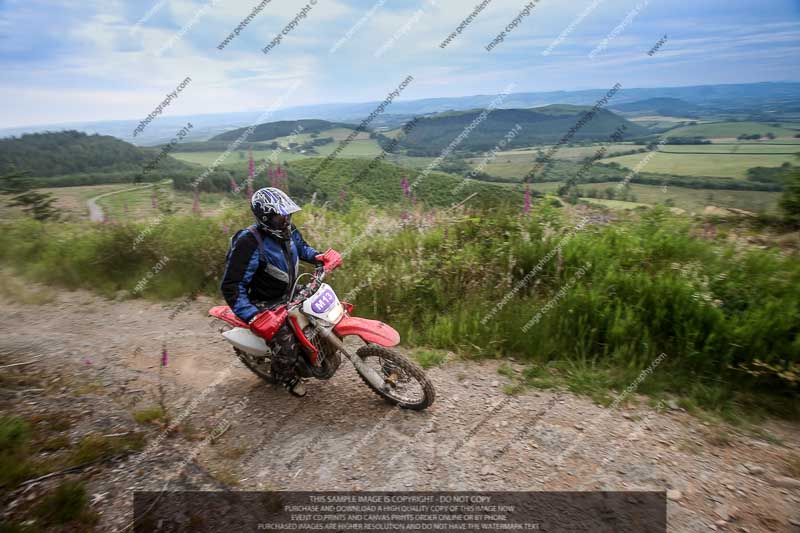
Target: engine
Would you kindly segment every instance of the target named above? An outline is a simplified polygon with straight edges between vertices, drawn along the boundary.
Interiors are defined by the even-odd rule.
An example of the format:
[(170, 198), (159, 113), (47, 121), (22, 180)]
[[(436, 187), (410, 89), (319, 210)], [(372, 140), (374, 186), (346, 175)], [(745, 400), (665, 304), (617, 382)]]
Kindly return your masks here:
[(341, 363), (341, 356), (336, 349), (329, 344), (322, 335), (314, 334), (314, 326), (309, 326), (304, 329), (304, 333), (318, 352), (318, 366), (311, 365), (305, 358), (298, 358), (298, 363), (297, 368), (299, 375), (306, 378), (311, 377), (319, 379), (329, 379), (334, 375)]

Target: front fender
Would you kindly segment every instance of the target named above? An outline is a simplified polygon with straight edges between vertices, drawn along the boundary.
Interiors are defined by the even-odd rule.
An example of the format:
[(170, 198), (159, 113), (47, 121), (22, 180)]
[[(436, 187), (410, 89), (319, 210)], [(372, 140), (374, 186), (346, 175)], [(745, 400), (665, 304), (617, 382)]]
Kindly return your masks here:
[(366, 342), (375, 343), (387, 347), (397, 346), (400, 342), (400, 336), (398, 332), (390, 326), (379, 321), (357, 317), (345, 316), (333, 329), (334, 333), (340, 337), (344, 337), (350, 335), (356, 335), (362, 338)]

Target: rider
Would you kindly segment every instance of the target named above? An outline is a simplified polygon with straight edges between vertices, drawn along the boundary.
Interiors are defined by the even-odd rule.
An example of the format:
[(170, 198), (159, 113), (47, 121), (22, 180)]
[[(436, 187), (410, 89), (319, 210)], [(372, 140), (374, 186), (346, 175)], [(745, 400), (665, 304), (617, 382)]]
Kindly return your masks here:
[[(297, 276), (298, 259), (331, 270), (341, 264), (341, 257), (334, 249), (322, 254), (306, 243), (297, 229), (291, 222), (291, 215), (301, 209), (287, 194), (278, 188), (268, 187), (257, 190), (251, 198), (251, 209), (256, 219), (256, 224), (235, 234), (231, 240), (231, 248), (221, 287), (224, 298), (235, 314), (245, 322), (251, 323), (262, 314), (287, 302)], [(304, 396), (306, 392), (302, 382), (294, 370), (299, 348), (297, 340), (289, 324), (286, 320), (272, 338), (274, 350), (271, 360), (271, 372), (278, 383), (282, 383), (289, 392), (297, 396)]]

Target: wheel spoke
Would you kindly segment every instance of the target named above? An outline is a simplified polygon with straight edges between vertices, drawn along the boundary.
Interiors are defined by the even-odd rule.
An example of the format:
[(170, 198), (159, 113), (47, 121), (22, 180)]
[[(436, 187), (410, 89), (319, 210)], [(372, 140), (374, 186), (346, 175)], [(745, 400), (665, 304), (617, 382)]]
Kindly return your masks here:
[(412, 404), (420, 402), (425, 399), (425, 391), (421, 384), (403, 368), (395, 362), (383, 357), (378, 356), (376, 357), (366, 357), (365, 362), (383, 377), (385, 381), (389, 386), (385, 393), (395, 400), (403, 403)]

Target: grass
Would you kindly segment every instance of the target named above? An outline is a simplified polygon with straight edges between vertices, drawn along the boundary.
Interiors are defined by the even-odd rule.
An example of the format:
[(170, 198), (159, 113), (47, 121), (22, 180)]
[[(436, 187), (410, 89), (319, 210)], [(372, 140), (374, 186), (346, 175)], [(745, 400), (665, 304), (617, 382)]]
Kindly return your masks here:
[(82, 438), (72, 453), (70, 460), (71, 465), (80, 465), (109, 458), (117, 455), (139, 450), (143, 448), (144, 444), (144, 440), (142, 436), (138, 434), (123, 435), (111, 437), (107, 437), (99, 434), (89, 434)]
[[(355, 131), (353, 129), (345, 128), (331, 128), (333, 129), (323, 130), (315, 138), (323, 138), (332, 137), (335, 142), (343, 141)], [(291, 136), (280, 137), (267, 141), (263, 141), (266, 143), (277, 142), (283, 146), (288, 146), (288, 142), (295, 142), (301, 144), (313, 140), (312, 133), (301, 133), (293, 137)], [(364, 140), (369, 140), (369, 132), (359, 132), (353, 141)]]
[(12, 487), (28, 478), (33, 476), (36, 470), (28, 460), (30, 451), (28, 445), (31, 439), (31, 430), (30, 425), (20, 418), (12, 416), (0, 416), (0, 496), (4, 493), (8, 487)]
[[(777, 155), (741, 155), (713, 153), (709, 152), (701, 155), (696, 155), (681, 153), (655, 153), (647, 163), (645, 169), (649, 172), (687, 176), (707, 176), (745, 179), (747, 170), (753, 167), (779, 167), (785, 162), (796, 162), (795, 156), (789, 152)], [(624, 156), (606, 158), (601, 161), (607, 163), (615, 162), (627, 168), (635, 168), (643, 159), (645, 154), (633, 154)], [(671, 146), (666, 149), (672, 150)]]
[(99, 393), (105, 389), (104, 385), (98, 381), (91, 381), (80, 384), (70, 391), (73, 396), (79, 396), (90, 395)]
[(72, 220), (84, 218), (88, 215), (87, 201), (93, 197), (105, 193), (129, 188), (131, 184), (110, 184), (106, 185), (101, 185), (70, 187), (64, 187), (46, 188), (40, 189), (41, 192), (53, 194), (56, 198), (55, 205), (61, 214), (67, 218)]
[[(214, 151), (186, 152), (175, 152), (170, 155), (176, 159), (186, 162), (198, 165), (198, 176), (206, 168), (213, 164), (224, 151)], [(239, 169), (247, 166), (248, 162), (247, 157), (247, 152), (242, 151), (244, 158), (240, 157), (239, 152), (233, 152), (226, 158), (222, 162), (218, 167), (224, 169)], [(308, 158), (301, 154), (285, 152), (280, 152), (277, 156), (277, 160), (281, 162), (291, 161)], [(254, 150), (252, 155), (257, 162), (272, 156), (274, 151), (270, 149)]]
[(51, 289), (36, 287), (32, 287), (24, 283), (18, 278), (7, 275), (0, 275), (0, 296), (10, 301), (28, 305), (42, 305), (50, 303), (54, 300), (53, 292)]
[[(595, 143), (590, 145), (574, 146), (560, 146), (554, 153), (552, 157), (557, 159), (576, 162), (581, 161), (588, 157), (593, 157), (605, 145), (606, 153), (610, 154), (637, 149), (643, 147), (629, 143), (613, 143), (609, 144)], [(494, 160), (488, 164), (486, 171), (491, 174), (501, 176), (502, 174), (493, 172), (488, 169), (501, 169), (504, 165), (527, 164), (529, 168), (533, 166), (535, 159), (540, 152), (546, 153), (554, 146), (548, 145), (503, 151), (498, 151)], [(484, 156), (467, 159), (470, 164), (477, 165), (483, 160)]]
[(497, 370), (498, 374), (499, 374), (509, 379), (513, 379), (517, 378), (518, 373), (512, 368), (510, 364), (505, 362), (498, 366)]
[[(86, 186), (42, 188), (37, 190), (41, 192), (53, 194), (56, 199), (54, 205), (63, 219), (71, 221), (81, 220), (88, 216), (88, 211), (86, 203), (89, 198), (107, 192), (129, 188), (130, 184), (107, 184)], [(16, 218), (22, 215), (21, 208), (10, 208), (6, 206), (6, 198), (0, 196), (0, 218)]]
[[(159, 208), (153, 206), (154, 188), (143, 188), (109, 196), (98, 200), (98, 204), (103, 208), (105, 214), (115, 221), (152, 219), (160, 214)], [(167, 184), (165, 189), (171, 200), (176, 213), (188, 215), (192, 213), (194, 198), (192, 193), (174, 190)], [(220, 193), (201, 192), (199, 196), (200, 209), (202, 214), (209, 216), (220, 212), (225, 199), (231, 195)]]
[(221, 466), (218, 466), (209, 472), (214, 479), (226, 487), (235, 487), (241, 484), (239, 477), (232, 471)]
[[(320, 138), (333, 136), (336, 140), (332, 143), (316, 147), (317, 154), (304, 154), (280, 151), (276, 154), (273, 149), (253, 150), (253, 157), (257, 161), (275, 156), (277, 161), (283, 163), (315, 157), (325, 157), (337, 149), (340, 143), (348, 135), (332, 134), (320, 134)], [(368, 134), (362, 133), (345, 147), (336, 157), (343, 158), (371, 158), (381, 154), (381, 149), (376, 140), (368, 138)], [(224, 151), (213, 150), (198, 152), (177, 152), (170, 154), (175, 158), (182, 161), (196, 164), (203, 167), (209, 167)], [(247, 165), (247, 155), (242, 158), (238, 152), (233, 152), (220, 164), (220, 168), (235, 170), (241, 169), (243, 165)], [(288, 137), (273, 140), (282, 144), (288, 141)], [(342, 129), (342, 133), (352, 131)], [(248, 152), (241, 151), (244, 155)], [(299, 134), (298, 139), (303, 138)], [(328, 130), (332, 132), (339, 130)]]
[(760, 438), (766, 442), (779, 446), (785, 446), (784, 441), (779, 437), (773, 433), (768, 431), (763, 428), (759, 427), (751, 427), (750, 432), (757, 437)]
[(135, 421), (140, 424), (147, 424), (152, 422), (163, 423), (167, 421), (163, 408), (159, 406), (150, 407), (135, 411), (133, 415)]
[(589, 365), (579, 361), (569, 360), (560, 360), (541, 364), (537, 363), (529, 364), (520, 374), (512, 369), (510, 365), (504, 364), (498, 367), (498, 373), (513, 381), (507, 388), (506, 393), (517, 394), (527, 389), (565, 389), (577, 395), (589, 396), (596, 404), (608, 407), (619, 397), (618, 404), (625, 405), (635, 401), (635, 394), (627, 394), (621, 395), (611, 391), (625, 390), (636, 377), (618, 369)]
[(70, 440), (67, 436), (63, 435), (58, 435), (53, 437), (47, 438), (39, 447), (39, 449), (46, 452), (57, 451), (70, 447)]
[(699, 136), (709, 138), (735, 138), (743, 134), (760, 134), (765, 135), (770, 132), (779, 137), (792, 137), (799, 132), (796, 130), (772, 126), (768, 123), (758, 122), (718, 122), (716, 123), (707, 123), (680, 127), (669, 131), (669, 136), (683, 136), (688, 137)]
[(99, 518), (97, 514), (90, 510), (85, 486), (82, 482), (74, 481), (65, 481), (51, 492), (44, 496), (35, 507), (35, 514), (43, 524), (53, 526), (67, 524), (73, 522), (84, 525), (94, 525)]
[[(103, 460), (118, 454), (141, 449), (144, 444), (143, 436), (138, 434), (107, 436), (97, 433), (88, 434), (75, 443), (71, 437), (75, 415), (50, 408), (44, 412), (25, 416), (0, 414), (0, 499), (6, 500), (23, 482), (71, 467)], [(1, 532), (78, 531), (92, 531), (99, 517), (89, 508), (86, 487), (78, 477), (82, 475), (73, 473), (38, 485), (35, 499), (24, 498), (0, 527)], [(0, 380), (3, 388), (44, 387), (45, 383), (36, 381), (41, 375), (9, 371)], [(42, 494), (42, 488), (59, 479), (66, 480)]]
[(635, 209), (641, 207), (649, 207), (651, 204), (629, 201), (611, 200), (585, 197), (580, 200), (582, 200), (589, 204), (608, 208), (616, 210), (620, 209), (625, 210)]
[(659, 150), (663, 153), (695, 153), (700, 152), (704, 154), (730, 154), (743, 156), (748, 154), (775, 155), (792, 155), (797, 154), (800, 150), (800, 146), (796, 145), (790, 145), (792, 146), (747, 142), (735, 143), (718, 143), (702, 145), (665, 145)]
[(38, 425), (48, 430), (61, 432), (66, 431), (73, 427), (73, 423), (71, 418), (60, 413), (45, 413), (31, 416), (29, 420), (31, 424)]
[[(713, 189), (693, 189), (668, 185), (665, 190), (663, 186), (639, 184), (630, 184), (630, 193), (636, 197), (636, 203), (652, 205), (672, 205), (691, 213), (700, 213), (708, 205), (736, 208), (756, 212), (778, 213), (778, 201), (782, 193), (758, 191)], [(607, 188), (616, 189), (618, 182), (604, 182), (602, 183), (581, 183), (578, 187), (584, 194), (591, 189), (603, 193)], [(532, 183), (533, 190), (544, 193), (555, 193), (560, 186), (561, 182)], [(596, 198), (584, 198), (589, 202), (601, 204), (607, 201), (598, 202)], [(623, 207), (630, 203), (618, 204)], [(613, 207), (617, 204), (610, 204), (609, 207)]]
[(415, 361), (419, 363), (422, 368), (427, 369), (443, 365), (447, 359), (447, 352), (440, 350), (434, 350), (422, 348), (414, 350), (412, 354)]
[[(61, 425), (48, 423), (49, 419), (58, 420), (58, 414), (51, 417), (32, 417), (28, 420), (15, 416), (0, 416), (0, 497), (12, 491), (22, 482), (68, 467), (81, 465), (98, 461), (120, 454), (140, 450), (144, 445), (144, 438), (138, 434), (133, 434), (108, 437), (98, 434), (90, 434), (85, 436), (73, 447), (66, 432), (70, 426), (69, 422)], [(48, 515), (60, 507), (57, 500), (66, 497), (68, 490), (64, 488), (65, 492), (55, 495), (53, 501), (46, 504)]]
[(399, 154), (391, 157), (391, 160), (397, 164), (404, 167), (420, 170), (426, 169), (436, 158), (432, 157), (408, 156), (403, 154)]

